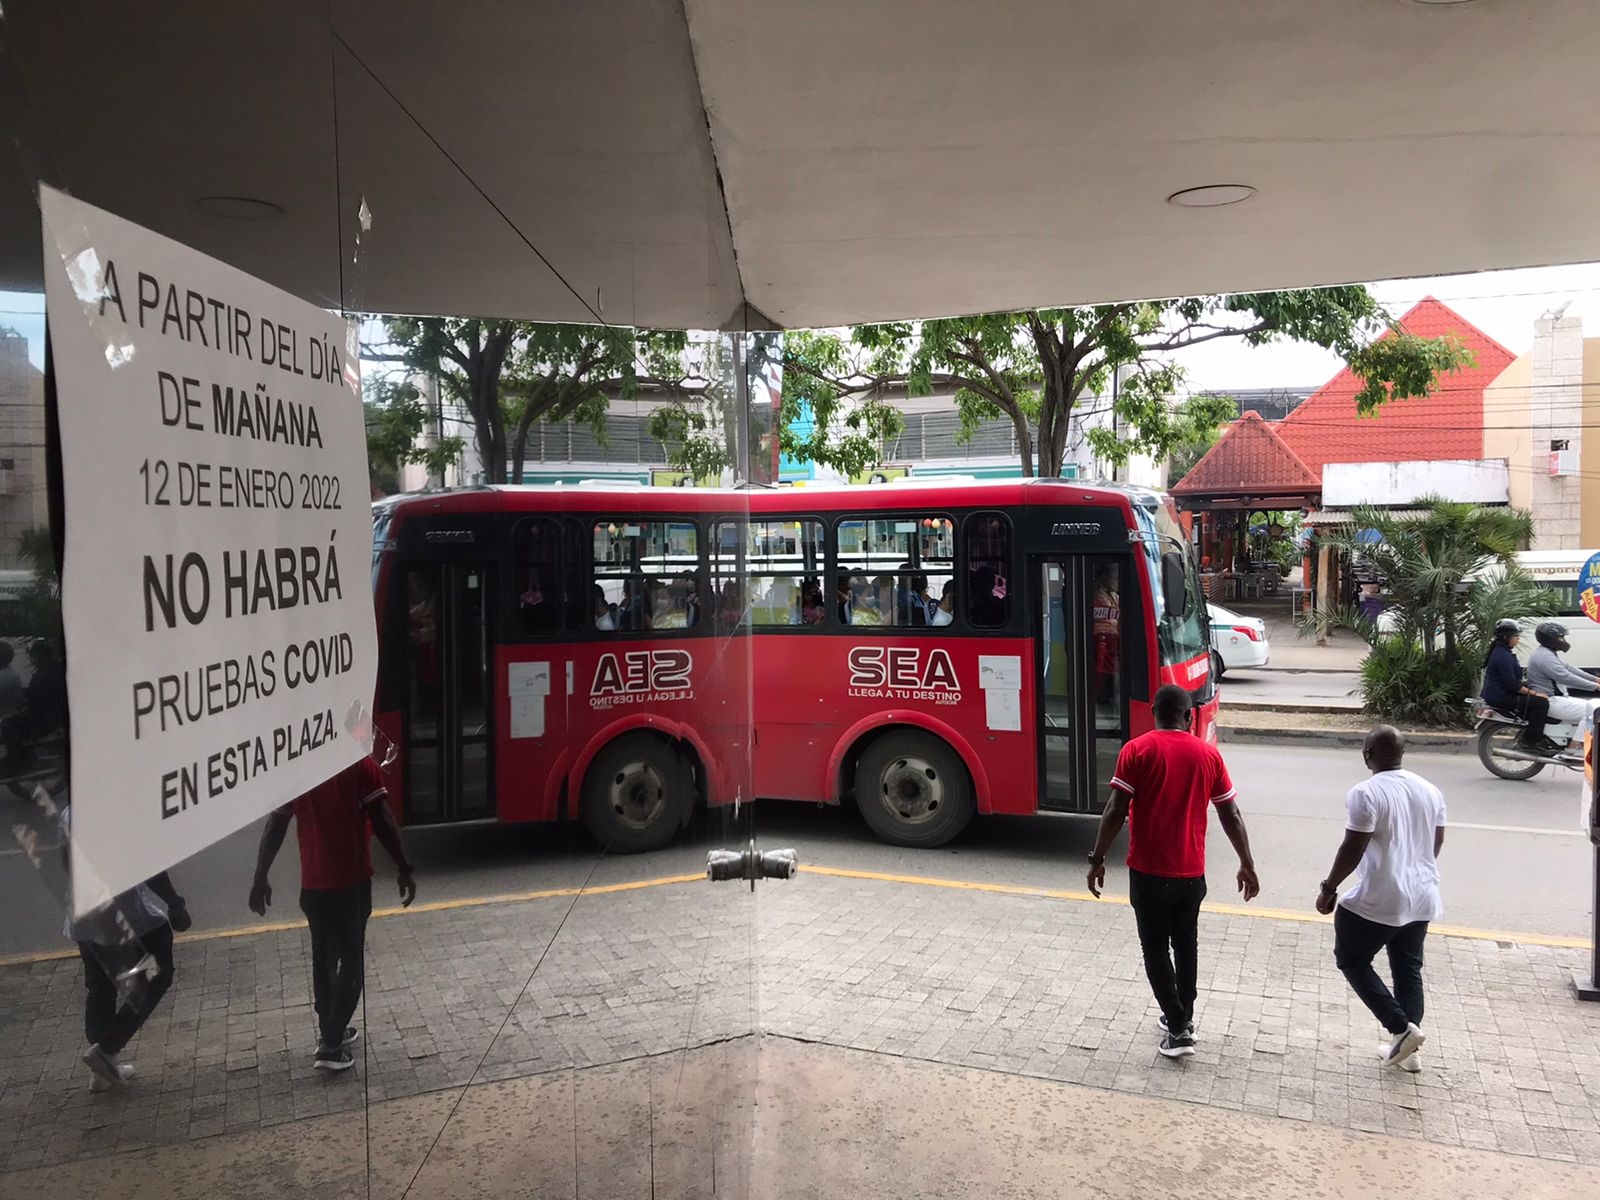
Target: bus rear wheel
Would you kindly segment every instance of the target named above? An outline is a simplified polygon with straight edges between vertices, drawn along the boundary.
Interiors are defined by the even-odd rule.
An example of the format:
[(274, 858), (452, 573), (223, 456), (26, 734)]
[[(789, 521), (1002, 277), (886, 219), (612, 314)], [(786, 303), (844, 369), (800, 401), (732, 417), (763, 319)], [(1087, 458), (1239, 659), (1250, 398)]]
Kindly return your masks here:
[(617, 853), (636, 853), (659, 849), (669, 844), (680, 828), (692, 802), (693, 784), (690, 770), (679, 754), (661, 738), (635, 733), (615, 740), (597, 755), (585, 774), (580, 812), (586, 828), (601, 845)]
[(855, 776), (855, 797), (863, 818), (879, 837), (893, 845), (922, 848), (942, 846), (961, 832), (973, 817), (975, 806), (972, 784), (961, 759), (947, 744), (927, 734), (899, 732), (885, 735), (872, 743), (861, 757)]

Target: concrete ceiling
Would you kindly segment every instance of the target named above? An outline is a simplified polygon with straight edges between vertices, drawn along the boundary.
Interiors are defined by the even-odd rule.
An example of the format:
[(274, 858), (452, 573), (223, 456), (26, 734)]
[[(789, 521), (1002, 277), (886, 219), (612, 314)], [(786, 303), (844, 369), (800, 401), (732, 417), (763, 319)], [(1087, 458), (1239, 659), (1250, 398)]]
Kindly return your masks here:
[[(362, 309), (704, 327), (762, 315), (790, 327), (1600, 259), (1600, 110), (1592, 79), (1600, 38), (1593, 0), (1322, 0), (1312, 5), (1269, 0), (869, 0), (469, 0), (289, 0), (272, 5), (5, 0), (0, 66), (0, 288), (39, 287), (39, 230), (27, 180), (37, 176), (323, 303)], [(1249, 183), (1258, 193), (1238, 206), (1194, 211), (1166, 203), (1171, 192), (1208, 183)], [(204, 195), (243, 195), (277, 203), (281, 219), (248, 222), (209, 216), (194, 205)], [(366, 198), (374, 227), (353, 264), (356, 204)]]

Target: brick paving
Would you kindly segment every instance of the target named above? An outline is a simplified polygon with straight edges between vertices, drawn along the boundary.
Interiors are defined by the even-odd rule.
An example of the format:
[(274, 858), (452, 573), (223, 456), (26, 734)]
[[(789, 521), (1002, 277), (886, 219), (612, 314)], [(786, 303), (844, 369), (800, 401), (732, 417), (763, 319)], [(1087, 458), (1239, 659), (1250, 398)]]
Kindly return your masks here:
[(1126, 907), (804, 874), (752, 896), (744, 888), (696, 884), (405, 915), (371, 924), (364, 1062), (348, 1075), (328, 1080), (310, 1071), (309, 956), (302, 931), (180, 943), (177, 979), (163, 1006), (128, 1051), (140, 1074), (126, 1094), (90, 1095), (81, 1050), (81, 969), (75, 959), (0, 969), (0, 1172), (263, 1127), (465, 1084), (471, 1078), (501, 1080), (639, 1059), (728, 1040), (752, 1032), (1467, 1147), (1600, 1165), (1600, 1008), (1573, 1003), (1566, 982), (1580, 952), (1438, 936), (1428, 943), (1429, 1040), (1418, 1076), (1378, 1069), (1380, 1032), (1332, 966), (1330, 924), (1209, 914), (1203, 917), (1198, 1055), (1178, 1064), (1155, 1055), (1155, 1010), (1142, 976), (1131, 913)]

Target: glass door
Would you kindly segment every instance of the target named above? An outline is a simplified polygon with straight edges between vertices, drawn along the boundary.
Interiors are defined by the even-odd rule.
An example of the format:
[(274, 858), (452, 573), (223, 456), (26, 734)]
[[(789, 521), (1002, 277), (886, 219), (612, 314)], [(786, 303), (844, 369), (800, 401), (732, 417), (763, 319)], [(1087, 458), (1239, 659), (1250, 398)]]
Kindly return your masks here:
[(485, 565), (470, 563), (425, 563), (410, 567), (405, 578), (408, 634), (406, 717), (405, 816), (410, 824), (487, 818), (495, 812), (493, 777), (492, 638), (490, 592), (492, 573)]
[(1123, 643), (1124, 585), (1133, 578), (1126, 558), (1098, 555), (1077, 555), (1039, 561), (1036, 566), (1040, 647), (1037, 684), (1040, 755), (1040, 809), (1063, 812), (1095, 812), (1101, 807), (1127, 728), (1127, 671)]

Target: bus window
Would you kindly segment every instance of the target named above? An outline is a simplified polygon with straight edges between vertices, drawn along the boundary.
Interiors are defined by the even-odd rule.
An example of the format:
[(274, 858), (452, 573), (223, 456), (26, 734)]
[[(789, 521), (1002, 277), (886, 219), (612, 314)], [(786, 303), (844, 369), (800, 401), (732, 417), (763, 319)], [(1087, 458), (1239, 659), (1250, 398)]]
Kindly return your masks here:
[[(745, 575), (750, 623), (756, 627), (800, 627), (820, 625), (825, 615), (823, 584), (824, 565), (823, 526), (819, 520), (752, 520), (738, 524), (745, 530), (744, 543)], [(728, 555), (720, 573), (737, 586), (736, 566), (738, 554)]]
[(725, 520), (715, 526), (712, 541), (711, 570), (711, 593), (712, 617), (716, 633), (727, 634), (748, 626), (751, 615), (745, 584), (745, 571), (749, 537), (744, 520)]
[(568, 610), (581, 602), (578, 568), (573, 546), (564, 543), (561, 526), (556, 519), (533, 518), (518, 525), (513, 539), (515, 572), (513, 577), (518, 628), (523, 635), (534, 636), (557, 634), (573, 622)]
[(1009, 573), (1011, 534), (1010, 521), (1001, 513), (978, 513), (965, 518), (964, 529), (967, 570), (966, 614), (968, 622), (975, 628), (1000, 628), (1009, 624), (1010, 600), (1007, 577)]
[(929, 626), (944, 597), (944, 585), (953, 578), (954, 523), (945, 516), (908, 513), (881, 518), (845, 519), (838, 523), (838, 575), (835, 581), (835, 599), (840, 620), (853, 626), (903, 628)]
[(600, 594), (591, 596), (592, 619), (599, 628), (606, 627), (599, 617), (602, 597), (613, 628), (619, 632), (684, 630), (698, 626), (704, 602), (697, 527), (691, 522), (666, 522), (618, 518), (598, 521), (593, 528), (594, 585)]

